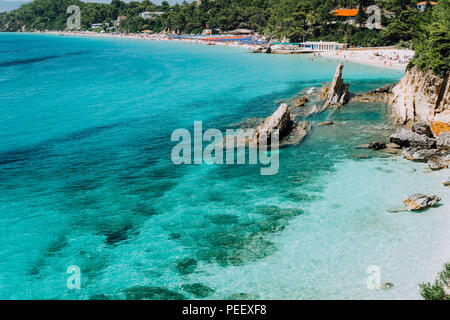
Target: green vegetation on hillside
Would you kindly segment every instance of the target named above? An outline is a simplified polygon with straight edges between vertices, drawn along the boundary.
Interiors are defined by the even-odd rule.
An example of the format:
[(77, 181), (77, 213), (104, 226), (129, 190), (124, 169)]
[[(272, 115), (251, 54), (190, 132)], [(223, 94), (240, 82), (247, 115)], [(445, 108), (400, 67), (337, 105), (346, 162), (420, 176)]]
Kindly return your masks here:
[[(226, 31), (242, 28), (251, 29), (274, 41), (288, 40), (292, 42), (320, 40), (346, 42), (355, 46), (377, 46), (398, 45), (415, 49), (418, 54), (411, 64), (423, 70), (431, 69), (440, 75), (449, 71), (449, 40), (450, 0), (440, 0), (433, 10), (429, 4), (424, 13), (416, 9), (417, 0), (386, 0), (382, 1), (364, 0), (203, 0), (200, 6), (195, 2), (170, 5), (164, 0), (160, 6), (146, 0), (141, 2), (133, 1), (128, 3), (118, 0), (113, 0), (111, 4), (87, 3), (76, 0), (37, 0), (9, 13), (0, 14), (0, 31), (37, 30), (65, 30), (68, 16), (66, 10), (69, 5), (78, 5), (81, 9), (81, 30), (89, 30), (92, 23), (103, 23), (102, 29), (108, 32), (140, 32), (144, 30), (150, 30), (156, 33), (164, 31), (180, 34), (200, 34), (205, 27)], [(382, 30), (369, 29), (365, 26), (368, 16), (365, 12), (365, 8), (376, 3), (381, 9), (382, 17)], [(332, 14), (333, 10), (343, 7), (361, 9), (351, 25), (348, 21), (348, 17), (337, 17)], [(166, 14), (150, 19), (143, 19), (138, 14), (145, 11), (160, 11)], [(125, 16), (117, 29), (108, 29), (106, 25), (113, 26), (118, 16)]]

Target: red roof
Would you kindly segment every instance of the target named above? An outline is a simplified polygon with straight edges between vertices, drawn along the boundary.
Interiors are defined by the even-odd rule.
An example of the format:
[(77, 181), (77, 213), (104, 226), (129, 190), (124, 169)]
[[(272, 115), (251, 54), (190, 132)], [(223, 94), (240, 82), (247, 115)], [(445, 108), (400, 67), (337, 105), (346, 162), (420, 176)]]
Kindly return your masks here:
[[(424, 1), (422, 2), (417, 3), (417, 5), (424, 5), (428, 2)], [(430, 2), (431, 5), (435, 5), (438, 3), (434, 2)]]
[(334, 10), (334, 15), (337, 16), (352, 17), (357, 15), (359, 10), (357, 9), (338, 9)]

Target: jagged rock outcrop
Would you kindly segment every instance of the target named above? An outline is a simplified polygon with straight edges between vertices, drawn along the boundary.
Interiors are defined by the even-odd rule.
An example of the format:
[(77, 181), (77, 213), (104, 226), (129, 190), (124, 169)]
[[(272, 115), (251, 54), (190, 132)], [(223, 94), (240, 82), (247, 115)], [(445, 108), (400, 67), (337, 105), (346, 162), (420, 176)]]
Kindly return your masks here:
[(389, 84), (382, 87), (373, 90), (365, 94), (359, 94), (355, 96), (350, 100), (353, 102), (365, 103), (378, 102), (385, 102), (387, 101), (391, 91), (391, 84)]
[(425, 149), (431, 149), (436, 145), (436, 141), (434, 139), (430, 138), (425, 135), (416, 133), (404, 128), (401, 128), (394, 134), (390, 136), (390, 142), (394, 143), (402, 147), (413, 147)]
[(423, 194), (415, 194), (402, 201), (407, 206), (409, 210), (419, 210), (433, 206), (441, 200), (438, 196), (435, 195), (431, 196), (427, 196)]
[(255, 130), (253, 137), (253, 141), (258, 144), (260, 143), (261, 139), (267, 139), (268, 143), (270, 143), (272, 134), (274, 130), (278, 130), (279, 134), (279, 140), (287, 136), (291, 132), (294, 125), (294, 121), (292, 121), (290, 110), (287, 104), (281, 104), (277, 110), (270, 116), (265, 119)]
[(440, 135), (436, 138), (436, 142), (437, 146), (439, 149), (448, 150), (450, 149), (450, 132), (443, 132), (439, 134)]
[(336, 69), (336, 71), (331, 84), (329, 88), (322, 94), (326, 96), (326, 100), (322, 108), (323, 110), (329, 106), (341, 106), (347, 103), (349, 99), (349, 94), (348, 90), (350, 85), (344, 83), (342, 76), (343, 64), (339, 63)]
[(429, 138), (433, 138), (433, 134), (432, 133), (429, 125), (423, 122), (417, 122), (412, 124), (411, 131), (412, 131), (418, 134), (423, 134), (429, 137)]
[(448, 74), (442, 77), (435, 75), (431, 71), (425, 72), (419, 70), (415, 68), (411, 68), (399, 82), (393, 87), (390, 102), (393, 114), (399, 123), (404, 124), (410, 122), (424, 122), (429, 123), (433, 121), (446, 123), (450, 123), (450, 83)]
[(438, 170), (446, 168), (448, 168), (448, 163), (440, 153), (436, 153), (428, 159), (427, 163), (430, 169), (433, 170)]
[(432, 156), (438, 152), (436, 149), (423, 149), (411, 147), (407, 148), (403, 148), (402, 153), (403, 157), (409, 160), (418, 161), (422, 161), (424, 162), (429, 160)]

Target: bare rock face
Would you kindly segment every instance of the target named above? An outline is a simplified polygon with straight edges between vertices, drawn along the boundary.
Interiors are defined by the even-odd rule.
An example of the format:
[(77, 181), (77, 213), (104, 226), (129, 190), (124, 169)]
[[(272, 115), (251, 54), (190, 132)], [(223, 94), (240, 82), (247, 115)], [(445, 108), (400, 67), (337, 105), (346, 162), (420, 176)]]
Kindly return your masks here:
[(429, 149), (433, 148), (436, 144), (435, 140), (430, 138), (425, 135), (423, 135), (416, 133), (404, 128), (400, 129), (394, 134), (390, 136), (390, 142), (394, 143), (402, 147), (413, 147), (425, 149)]
[(450, 132), (443, 132), (439, 134), (440, 135), (436, 138), (436, 142), (437, 146), (439, 149), (448, 150), (450, 149)]
[(348, 90), (350, 85), (344, 83), (342, 76), (343, 64), (339, 63), (332, 81), (331, 85), (326, 92), (323, 92), (323, 94), (326, 94), (326, 101), (322, 108), (323, 110), (329, 106), (341, 106), (347, 103), (349, 99), (349, 94)]
[(266, 137), (270, 143), (273, 130), (278, 130), (280, 140), (288, 135), (291, 131), (294, 125), (294, 123), (291, 118), (290, 110), (287, 104), (281, 104), (277, 110), (270, 116), (265, 119), (255, 130), (253, 137), (253, 139), (258, 145), (262, 139)]
[(427, 196), (423, 194), (415, 194), (402, 201), (407, 206), (409, 210), (419, 210), (433, 206), (441, 200), (438, 196), (435, 195), (431, 196)]
[(293, 125), (293, 127), (291, 131), (288, 136), (287, 136), (281, 141), (280, 146), (282, 147), (290, 145), (296, 145), (300, 143), (304, 139), (311, 129), (311, 125), (304, 121)]
[(422, 149), (411, 147), (408, 148), (403, 148), (402, 153), (403, 157), (409, 160), (417, 161), (421, 161), (425, 162), (429, 160), (432, 156), (439, 152), (435, 149)]
[(389, 84), (371, 91), (365, 94), (359, 94), (352, 98), (352, 102), (368, 103), (375, 102), (385, 102), (387, 101), (390, 94), (391, 86), (391, 84)]
[(418, 134), (423, 134), (427, 136), (428, 137), (433, 138), (433, 134), (432, 133), (429, 125), (423, 122), (417, 122), (419, 123), (414, 123), (411, 128), (412, 131)]
[(442, 77), (436, 75), (431, 72), (423, 72), (415, 68), (411, 68), (400, 81), (392, 90), (392, 96), (390, 99), (393, 115), (397, 118), (398, 122), (404, 124), (408, 122), (423, 122), (430, 123), (430, 121), (438, 121), (446, 123), (450, 123), (450, 86), (449, 75)]

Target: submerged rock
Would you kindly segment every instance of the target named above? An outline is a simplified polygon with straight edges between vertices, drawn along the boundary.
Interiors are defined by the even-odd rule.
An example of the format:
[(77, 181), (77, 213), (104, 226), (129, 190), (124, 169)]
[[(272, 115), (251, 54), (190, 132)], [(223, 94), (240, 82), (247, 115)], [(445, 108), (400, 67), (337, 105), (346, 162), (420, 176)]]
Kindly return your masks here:
[(185, 298), (182, 294), (175, 292), (163, 287), (141, 286), (136, 286), (125, 290), (126, 298), (128, 300), (185, 300)]
[(176, 270), (182, 275), (187, 275), (193, 273), (197, 267), (197, 262), (195, 259), (189, 258), (185, 258), (177, 262)]
[(450, 186), (450, 176), (448, 177), (447, 178), (447, 179), (443, 181), (443, 185), (446, 186)]
[(409, 210), (413, 210), (414, 211), (419, 210), (433, 206), (441, 200), (438, 196), (435, 195), (431, 196), (427, 196), (423, 194), (415, 194), (402, 201), (407, 206)]
[(429, 149), (433, 148), (436, 144), (435, 140), (430, 138), (425, 135), (423, 135), (416, 133), (404, 128), (402, 128), (395, 133), (390, 136), (390, 142), (394, 143), (402, 147), (415, 147), (425, 149)]
[[(322, 108), (323, 110), (329, 106), (341, 106), (345, 104), (349, 101), (349, 94), (348, 90), (350, 85), (344, 83), (344, 81), (342, 78), (342, 72), (344, 65), (341, 63), (339, 63), (336, 69), (331, 85), (326, 92), (326, 100)], [(325, 95), (325, 92), (322, 93)]]
[(211, 295), (214, 291), (213, 289), (200, 283), (195, 283), (193, 284), (186, 284), (182, 285), (182, 289), (187, 292), (193, 294), (195, 297), (200, 298), (205, 298)]
[(369, 144), (362, 144), (357, 146), (356, 145), (355, 149), (369, 149)]
[(311, 129), (311, 127), (308, 123), (303, 121), (293, 125), (293, 127), (290, 133), (287, 137), (281, 141), (280, 146), (295, 145), (299, 144), (304, 139)]
[(431, 157), (429, 158), (427, 163), (428, 163), (429, 168), (433, 170), (438, 170), (446, 168), (448, 168), (448, 164), (447, 161), (445, 161), (441, 154), (436, 153)]
[(394, 284), (389, 282), (384, 283), (382, 286), (381, 284), (380, 290), (388, 290), (393, 288), (394, 286)]
[(378, 150), (384, 149), (386, 148), (386, 144), (381, 142), (373, 142), (375, 143), (370, 143), (368, 147), (369, 149)]
[(327, 126), (332, 125), (335, 123), (332, 121), (326, 121), (319, 124), (322, 126)]
[(304, 96), (300, 98), (296, 101), (295, 105), (298, 107), (304, 106), (308, 101), (309, 103), (309, 98)]
[(428, 159), (432, 157), (436, 152), (439, 152), (435, 149), (426, 149), (414, 148), (410, 147), (408, 148), (404, 148), (402, 152), (402, 154), (406, 159), (416, 161), (428, 161)]
[(386, 148), (397, 149), (401, 149), (401, 148), (398, 144), (392, 143), (388, 143), (387, 145), (386, 143)]

